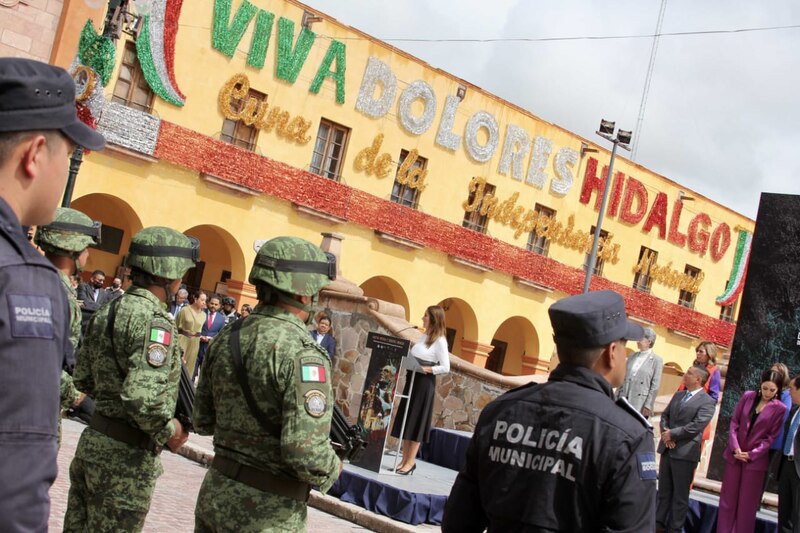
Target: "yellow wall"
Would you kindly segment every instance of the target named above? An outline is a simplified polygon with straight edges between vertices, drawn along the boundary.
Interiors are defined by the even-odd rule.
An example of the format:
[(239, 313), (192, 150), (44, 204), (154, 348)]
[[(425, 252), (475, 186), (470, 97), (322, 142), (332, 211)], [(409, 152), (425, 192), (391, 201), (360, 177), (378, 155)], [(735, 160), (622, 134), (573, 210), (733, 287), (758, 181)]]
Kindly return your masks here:
[[(176, 78), (187, 99), (182, 109), (157, 98), (152, 114), (204, 135), (218, 137), (224, 119), (217, 102), (221, 87), (236, 73), (246, 73), (252, 88), (268, 94), (268, 103), (311, 121), (310, 140), (302, 145), (267, 132), (259, 133), (257, 153), (308, 170), (320, 117), (351, 127), (341, 182), (381, 198), (390, 198), (394, 173), (382, 179), (355, 169), (356, 155), (380, 133), (385, 135), (381, 149), (397, 162), (401, 150), (417, 149), (428, 161), (427, 187), (422, 193), (418, 209), (460, 226), (471, 178), (481, 176), (497, 186), (497, 198), (502, 201), (518, 192), (517, 205), (531, 210), (537, 202), (555, 210), (561, 222), (574, 215), (576, 228), (587, 233), (596, 220), (595, 193), (587, 206), (579, 201), (588, 159), (598, 159), (598, 174), (609, 161), (610, 151), (536, 117), (496, 97), (328, 18), (312, 27), (318, 37), (295, 84), (276, 78), (277, 20), (283, 16), (295, 22), (295, 39), (299, 32), (303, 8), (295, 2), (256, 0), (252, 3), (276, 15), (263, 70), (245, 65), (253, 28), (252, 22), (232, 59), (211, 48), (213, 0), (196, 1), (182, 10), (176, 48)], [(498, 334), (512, 340), (516, 356), (507, 353), (505, 373), (523, 373), (521, 353), (547, 361), (554, 349), (546, 309), (563, 294), (516, 285), (506, 272), (475, 272), (451, 261), (444, 253), (428, 248), (407, 252), (377, 239), (372, 229), (354, 224), (334, 225), (300, 216), (287, 201), (267, 196), (242, 197), (210, 187), (194, 172), (167, 162), (148, 163), (109, 151), (87, 155), (75, 190), (76, 206), (83, 206), (108, 223), (133, 230), (136, 225), (168, 225), (201, 238), (201, 254), (207, 263), (202, 287), (212, 291), (222, 269), (233, 271), (233, 280), (245, 281), (254, 256), (253, 241), (290, 233), (319, 243), (321, 232), (334, 230), (345, 235), (341, 273), (373, 295), (408, 304), (407, 316), (416, 324), (427, 306), (451, 299), (458, 303), (452, 315), (467, 340), (488, 344)], [(617, 264), (606, 264), (603, 276), (630, 287), (641, 245), (658, 250), (658, 265), (670, 264), (681, 273), (687, 262), (706, 273), (695, 309), (716, 319), (720, 311), (713, 299), (723, 293), (732, 265), (737, 234), (732, 231), (730, 248), (719, 263), (658, 238), (656, 228), (645, 234), (642, 221), (632, 226), (607, 216), (604, 226), (621, 246)], [(454, 95), (459, 84), (467, 85), (467, 93), (456, 114), (454, 132), (464, 137), (464, 124), (480, 109), (493, 114), (499, 125), (499, 146), (490, 161), (481, 164), (470, 159), (462, 143), (452, 152), (435, 143), (446, 95)], [(667, 224), (680, 190), (696, 200), (685, 203), (679, 230), (685, 234), (691, 217), (701, 210), (711, 216), (712, 229), (722, 222), (752, 230), (754, 222), (619, 156), (614, 169), (645, 183), (651, 206), (658, 191), (668, 195)], [(532, 154), (525, 156), (522, 181), (497, 172), (509, 124), (525, 129), (532, 139), (540, 135), (552, 141), (553, 149), (545, 168), (548, 178), (542, 190), (524, 182)], [(354, 108), (368, 58), (375, 57), (388, 64), (398, 79), (397, 94), (388, 114), (373, 120)], [(422, 79), (431, 85), (439, 103), (431, 128), (420, 136), (407, 133), (399, 123), (397, 100), (408, 83)], [(332, 39), (340, 39), (347, 46), (346, 103), (336, 103), (334, 81), (326, 80), (317, 96), (307, 91)], [(555, 154), (564, 147), (580, 152), (582, 142), (596, 149), (571, 168), (573, 186), (564, 196), (551, 192)], [(661, 338), (656, 351), (685, 367), (692, 361), (691, 342), (655, 325)], [(94, 205), (102, 193), (122, 199), (139, 221), (122, 223), (124, 209), (110, 213)], [(550, 258), (580, 269), (585, 254), (551, 242)], [(527, 232), (515, 239), (512, 227), (491, 220), (487, 232), (493, 237), (525, 248)], [(653, 282), (652, 295), (675, 304), (679, 291)], [(96, 257), (91, 260), (111, 271), (116, 258)], [(517, 328), (523, 320), (529, 321), (528, 341)], [(117, 71), (105, 93), (111, 94)], [(532, 354), (522, 346), (534, 346), (538, 353)], [(460, 353), (461, 335), (453, 351)], [(422, 105), (418, 101), (412, 109), (419, 113)]]

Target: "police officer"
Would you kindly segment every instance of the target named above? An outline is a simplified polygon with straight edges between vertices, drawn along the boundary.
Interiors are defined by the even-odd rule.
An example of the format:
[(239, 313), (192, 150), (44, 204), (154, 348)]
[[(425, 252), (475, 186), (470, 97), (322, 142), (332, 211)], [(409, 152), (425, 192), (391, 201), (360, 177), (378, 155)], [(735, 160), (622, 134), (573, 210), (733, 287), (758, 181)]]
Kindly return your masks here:
[(494, 532), (547, 531), (579, 532), (584, 531), (647, 532), (654, 530), (656, 479), (656, 468), (652, 428), (644, 417), (624, 400), (613, 401), (612, 388), (623, 383), (626, 367), (625, 340), (639, 340), (643, 335), (643, 328), (627, 320), (622, 296), (612, 291), (598, 291), (563, 299), (551, 306), (549, 312), (560, 363), (545, 384), (530, 384), (508, 392), (486, 406), (481, 414), (468, 450), (466, 463), (456, 480), (446, 505), (442, 530), (446, 532), (465, 532), (489, 530)]
[(162, 472), (159, 455), (165, 445), (174, 453), (187, 441), (188, 434), (174, 416), (181, 372), (181, 356), (175, 323), (164, 307), (177, 292), (183, 275), (199, 258), (198, 242), (170, 228), (150, 227), (142, 230), (133, 237), (123, 265), (130, 267), (132, 285), (126, 293), (98, 310), (90, 322), (79, 355), (74, 377), (77, 388), (95, 397), (96, 409), (89, 427), (82, 434), (70, 470), (70, 489), (63, 530), (70, 532), (103, 531), (141, 531), (148, 511), (156, 479)]
[(49, 511), (48, 491), (56, 476), (56, 441), (59, 404), (59, 381), (68, 347), (69, 309), (56, 269), (30, 245), (21, 227), (51, 222), (65, 186), (69, 154), (77, 144), (96, 151), (104, 147), (104, 138), (79, 121), (76, 115), (74, 82), (64, 69), (25, 59), (0, 58), (0, 325), (0, 449), (0, 532), (46, 531)]
[(306, 326), (311, 320), (318, 293), (335, 275), (335, 264), (316, 246), (300, 238), (278, 237), (267, 242), (259, 249), (248, 280), (256, 286), (259, 303), (250, 315), (223, 329), (209, 348), (200, 376), (194, 404), (194, 425), (199, 434), (214, 434), (215, 458), (199, 492), (195, 514), (195, 531), (305, 531), (308, 493), (312, 484), (325, 493), (338, 477), (341, 465), (329, 441), (333, 400), (330, 379), (330, 365), (326, 353), (308, 334)]
[[(77, 351), (80, 342), (81, 326), (81, 309), (77, 299), (77, 295), (70, 278), (82, 270), (88, 258), (90, 245), (99, 243), (101, 223), (96, 222), (80, 211), (69, 208), (58, 208), (54, 221), (47, 225), (38, 226), (34, 242), (45, 253), (45, 257), (57, 268), (70, 307), (70, 330), (68, 350)], [(75, 387), (71, 376), (66, 370), (62, 370), (60, 396), (62, 409), (68, 409), (74, 406), (82, 399), (80, 393)]]

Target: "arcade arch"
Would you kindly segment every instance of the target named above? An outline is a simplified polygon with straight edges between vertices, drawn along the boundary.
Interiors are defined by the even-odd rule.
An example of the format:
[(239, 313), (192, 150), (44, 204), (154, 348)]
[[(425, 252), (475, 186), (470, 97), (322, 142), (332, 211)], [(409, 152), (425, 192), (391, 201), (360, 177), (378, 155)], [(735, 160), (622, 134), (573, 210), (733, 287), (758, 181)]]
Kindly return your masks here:
[(364, 281), (359, 287), (364, 291), (365, 296), (401, 305), (405, 311), (405, 319), (410, 321), (410, 306), (407, 294), (403, 288), (398, 282), (391, 278), (386, 276), (375, 276)]
[(448, 343), (451, 353), (466, 360), (470, 361), (474, 361), (474, 347), (470, 347), (465, 354), (464, 341), (473, 344), (479, 342), (478, 329), (478, 323), (476, 315), (470, 304), (460, 298), (453, 297), (442, 300), (439, 305), (445, 310), (445, 320), (448, 331)]
[(199, 225), (185, 230), (184, 234), (197, 238), (200, 242), (200, 260), (195, 268), (189, 270), (184, 278), (184, 282), (191, 288), (200, 288), (208, 292), (217, 292), (217, 284), (229, 280), (246, 281), (247, 272), (243, 252), (237, 241), (227, 230), (215, 225)]
[(520, 316), (515, 316), (505, 320), (496, 331), (491, 342), (494, 348), (490, 354), (486, 364), (486, 369), (507, 375), (526, 375), (547, 371), (547, 362), (541, 363), (539, 359), (539, 339), (535, 327), (528, 319)]

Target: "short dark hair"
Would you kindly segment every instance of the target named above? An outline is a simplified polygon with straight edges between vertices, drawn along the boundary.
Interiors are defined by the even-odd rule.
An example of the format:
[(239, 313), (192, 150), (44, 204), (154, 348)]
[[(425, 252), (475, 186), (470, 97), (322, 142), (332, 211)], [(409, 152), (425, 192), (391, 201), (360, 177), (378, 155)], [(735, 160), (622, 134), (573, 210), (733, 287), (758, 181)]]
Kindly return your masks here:
[(588, 348), (576, 347), (569, 345), (563, 346), (556, 343), (557, 354), (560, 362), (588, 368), (592, 368), (602, 353), (604, 347), (594, 347)]
[(94, 277), (98, 275), (101, 275), (105, 277), (106, 275), (103, 271), (98, 269), (92, 272), (92, 277)]
[(708, 370), (704, 367), (700, 365), (693, 365), (692, 368), (696, 370), (699, 374), (701, 379), (701, 385), (704, 386), (708, 380), (710, 376)]
[(217, 303), (221, 303), (221, 299), (220, 296), (216, 295), (212, 295), (208, 297), (208, 301), (215, 300), (215, 299), (219, 302)]
[(0, 164), (4, 164), (10, 155), (11, 151), (19, 144), (36, 135), (44, 135), (48, 142), (47, 145), (49, 150), (52, 144), (52, 139), (56, 138), (61, 133), (56, 130), (47, 130), (43, 131), (24, 131), (0, 132)]
[(797, 375), (790, 379), (790, 384), (792, 384), (793, 385), (795, 389), (800, 389), (800, 375)]
[(332, 322), (331, 323), (331, 318), (327, 315), (323, 315), (318, 318), (317, 323), (319, 323), (324, 320), (326, 320), (329, 324), (329, 326)]

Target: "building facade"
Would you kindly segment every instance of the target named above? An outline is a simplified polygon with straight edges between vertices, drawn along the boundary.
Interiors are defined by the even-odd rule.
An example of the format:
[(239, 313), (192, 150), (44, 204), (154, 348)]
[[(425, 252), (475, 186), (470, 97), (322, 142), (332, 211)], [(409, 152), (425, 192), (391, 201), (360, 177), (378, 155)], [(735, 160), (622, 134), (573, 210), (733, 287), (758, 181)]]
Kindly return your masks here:
[[(343, 235), (341, 273), (371, 296), (404, 306), (409, 321), (418, 324), (427, 305), (445, 306), (451, 352), (466, 360), (504, 375), (547, 373), (555, 353), (546, 309), (559, 298), (581, 291), (610, 156), (609, 150), (293, 0), (197, 0), (190, 5), (174, 0), (153, 0), (144, 18), (122, 13), (115, 57), (105, 77), (89, 75), (73, 65), (80, 29), (63, 29), (87, 18), (99, 29), (105, 12), (79, 2), (65, 3), (53, 61), (74, 69), (85, 106), (111, 143), (108, 150), (85, 155), (71, 204), (106, 224), (103, 241), (86, 268), (117, 272), (131, 235), (143, 226), (168, 225), (201, 239), (201, 264), (187, 275), (186, 284), (213, 292), (226, 292), (242, 303), (255, 299), (246, 276), (259, 241), (290, 233), (317, 242), (324, 231)], [(683, 369), (693, 361), (693, 346), (702, 338), (729, 347), (753, 221), (623, 157), (616, 158), (593, 289), (610, 288), (623, 293), (632, 317), (660, 333), (657, 352)]]

